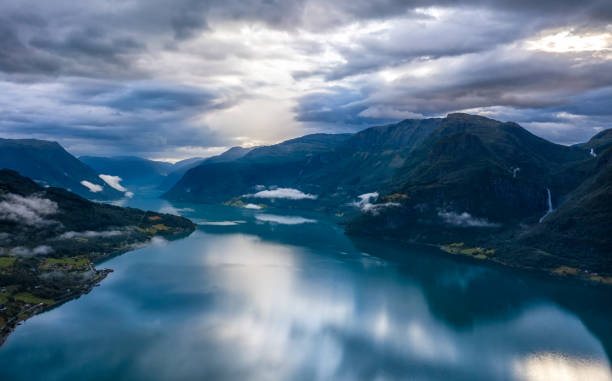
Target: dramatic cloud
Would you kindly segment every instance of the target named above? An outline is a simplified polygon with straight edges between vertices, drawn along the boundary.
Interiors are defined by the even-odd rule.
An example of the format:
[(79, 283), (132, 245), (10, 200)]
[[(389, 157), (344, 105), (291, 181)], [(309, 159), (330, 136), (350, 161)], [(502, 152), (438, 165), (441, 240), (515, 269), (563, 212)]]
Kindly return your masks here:
[(256, 220), (263, 222), (275, 223), (279, 224), (288, 225), (294, 225), (308, 223), (316, 223), (317, 221), (313, 219), (310, 219), (297, 216), (285, 216), (265, 214), (259, 214), (255, 216)]
[(308, 194), (304, 193), (299, 190), (291, 188), (278, 188), (270, 190), (263, 190), (256, 193), (252, 195), (247, 195), (245, 196), (257, 198), (282, 199), (298, 200), (307, 199), (315, 199), (318, 197), (316, 195)]
[(262, 209), (262, 207), (258, 205), (250, 203), (244, 205), (244, 208), (249, 209), (253, 209), (257, 210)]
[(36, 196), (25, 197), (14, 194), (7, 194), (0, 203), (0, 219), (15, 221), (15, 222), (32, 226), (39, 226), (57, 223), (45, 217), (58, 213), (58, 205), (54, 201)]
[(460, 214), (453, 212), (439, 212), (438, 215), (447, 224), (462, 227), (481, 227), (492, 228), (502, 226), (497, 223), (493, 223), (484, 218), (478, 218), (473, 216), (466, 212), (460, 213)]
[(605, 0), (516, 1), (504, 0), (431, 1), (301, 0), (274, 1), (260, 0), (177, 0), (173, 2), (134, 0), (125, 3), (22, 0), (4, 0), (0, 6), (0, 134), (6, 137), (33, 137), (56, 140), (75, 154), (121, 155), (132, 154), (161, 159), (177, 159), (193, 156), (209, 156), (230, 146), (267, 144), (311, 132), (354, 131), (365, 126), (416, 117), (442, 116), (448, 112), (465, 111), (518, 122), (539, 135), (566, 144), (583, 141), (602, 128), (610, 128), (612, 117), (609, 105), (612, 85), (612, 2)]

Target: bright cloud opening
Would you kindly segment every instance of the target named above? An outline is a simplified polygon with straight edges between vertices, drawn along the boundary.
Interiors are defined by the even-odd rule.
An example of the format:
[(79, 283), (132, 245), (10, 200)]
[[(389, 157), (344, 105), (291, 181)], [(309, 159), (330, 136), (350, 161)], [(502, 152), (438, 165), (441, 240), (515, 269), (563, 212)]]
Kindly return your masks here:
[(583, 35), (574, 34), (574, 30), (565, 30), (555, 34), (546, 36), (536, 40), (531, 40), (527, 41), (527, 46), (529, 50), (536, 50), (553, 53), (562, 53), (596, 51), (603, 51), (612, 50), (612, 34), (608, 33), (604, 33)]

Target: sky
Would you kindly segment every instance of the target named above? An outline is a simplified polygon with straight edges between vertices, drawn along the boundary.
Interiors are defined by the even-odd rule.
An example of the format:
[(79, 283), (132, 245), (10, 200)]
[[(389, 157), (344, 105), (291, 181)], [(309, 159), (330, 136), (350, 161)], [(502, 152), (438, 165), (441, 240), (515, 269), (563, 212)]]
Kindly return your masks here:
[(451, 112), (467, 112), (505, 121), (515, 121), (539, 136), (565, 145), (585, 141), (600, 130), (612, 127), (612, 0), (333, 0), (171, 0), (50, 0), (1, 0), (0, 5), (0, 136), (7, 138), (37, 138), (57, 141), (75, 155), (136, 155), (154, 159), (169, 160), (217, 154), (229, 147), (269, 144), (314, 132), (348, 132), (410, 118), (442, 117)]

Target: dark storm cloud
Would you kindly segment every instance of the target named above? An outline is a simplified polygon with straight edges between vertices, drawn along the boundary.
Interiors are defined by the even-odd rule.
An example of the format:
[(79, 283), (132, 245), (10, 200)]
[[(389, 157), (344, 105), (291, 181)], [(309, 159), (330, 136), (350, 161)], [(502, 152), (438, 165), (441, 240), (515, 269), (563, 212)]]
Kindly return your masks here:
[[(612, 61), (603, 59), (590, 60), (573, 55), (565, 56), (535, 52), (518, 54), (501, 49), (486, 53), (464, 57), (461, 63), (456, 63), (424, 78), (401, 77), (390, 83), (368, 83), (361, 92), (335, 91), (322, 96), (310, 95), (303, 97), (297, 110), (300, 120), (325, 123), (332, 121), (361, 126), (365, 121), (397, 115), (397, 119), (408, 118), (421, 114), (425, 116), (443, 116), (451, 112), (466, 110), (473, 112), (503, 108), (503, 112), (488, 114), (494, 117), (530, 124), (539, 135), (565, 143), (574, 143), (586, 140), (601, 128), (611, 128)], [(444, 67), (444, 60), (436, 65)], [(318, 103), (312, 99), (322, 99)]]
[(565, 108), (568, 112), (583, 115), (590, 115), (596, 117), (612, 117), (612, 87), (607, 87), (598, 89), (582, 94), (573, 97), (570, 103)]
[(86, 28), (84, 29), (71, 31), (64, 39), (58, 40), (45, 36), (40, 36), (32, 38), (28, 43), (33, 47), (52, 54), (82, 58), (88, 57), (105, 59), (115, 61), (120, 61), (122, 55), (134, 52), (138, 52), (144, 50), (144, 45), (131, 38), (108, 38), (104, 30), (92, 28)]
[(183, 109), (196, 107), (200, 109), (208, 108), (212, 108), (216, 99), (215, 95), (209, 92), (196, 88), (173, 86), (135, 86), (122, 90), (103, 102), (106, 106), (123, 111), (151, 110), (170, 111), (177, 111)]
[(363, 101), (366, 95), (363, 91), (357, 91), (341, 87), (331, 88), (326, 92), (313, 93), (301, 98), (299, 104), (295, 110), (298, 120), (304, 122), (318, 122), (330, 125), (335, 124), (339, 126), (350, 125), (365, 126), (373, 124), (379, 124), (388, 123), (394, 120), (393, 118), (380, 118), (363, 116), (362, 114), (368, 107), (367, 103)]
[[(382, 36), (376, 34), (354, 39), (349, 47), (339, 47), (338, 51), (345, 59), (345, 63), (311, 73), (311, 75), (323, 75), (326, 80), (337, 80), (352, 76), (374, 72), (387, 67), (395, 67), (415, 60), (424, 59), (430, 60), (448, 56), (456, 56), (487, 51), (500, 45), (515, 41), (531, 34), (536, 28), (514, 19), (493, 14), (489, 12), (473, 11), (468, 14), (464, 12), (449, 16), (440, 22), (434, 24), (423, 20), (408, 19), (396, 22), (393, 29)], [(298, 73), (298, 78), (306, 77), (308, 73)], [(479, 28), (474, 28), (473, 22), (479, 22)], [(464, 16), (469, 16), (469, 20)]]
[(5, 19), (0, 19), (0, 71), (7, 73), (14, 73), (18, 72), (25, 73), (55, 73), (59, 71), (60, 67), (58, 60), (37, 53), (30, 48), (20, 40), (15, 29), (12, 27), (12, 23)]
[[(199, 113), (231, 106), (236, 101), (229, 95), (215, 94), (199, 88), (155, 82), (141, 82), (126, 84), (105, 81), (73, 80), (64, 83), (59, 97), (53, 97), (43, 93), (42, 98), (54, 100), (48, 107), (62, 112), (53, 112), (37, 106), (39, 99), (24, 92), (20, 107), (7, 111), (0, 120), (0, 130), (12, 137), (33, 137), (59, 141), (78, 154), (118, 155), (127, 152), (145, 156), (169, 154), (180, 147), (200, 146), (204, 147), (229, 145), (229, 141), (200, 122), (195, 118)], [(0, 109), (6, 99), (0, 98)]]
[[(241, 63), (259, 60), (268, 40), (249, 42), (208, 38), (217, 30), (232, 24), (236, 30), (246, 24), (262, 25), (296, 39), (285, 43), (287, 49), (314, 59), (331, 52), (341, 58), (305, 68), (298, 63), (292, 77), (306, 89), (294, 109), (298, 122), (365, 126), (417, 115), (436, 116), (457, 110), (482, 109), (525, 123), (561, 141), (573, 141), (591, 133), (593, 126), (609, 127), (612, 117), (609, 105), (612, 83), (612, 60), (587, 54), (516, 53), (521, 47), (511, 45), (555, 28), (572, 29), (578, 33), (601, 32), (612, 22), (612, 1), (608, 0), (377, 0), (121, 0), (78, 1), (4, 0), (0, 3), (0, 92), (0, 133), (9, 136), (35, 136), (67, 142), (81, 151), (98, 147), (106, 152), (159, 153), (194, 145), (205, 146), (231, 144), (231, 138), (205, 126), (203, 115), (238, 104), (240, 100), (257, 96), (258, 89), (275, 80), (259, 74), (251, 78)], [(388, 23), (386, 31), (350, 35), (347, 41), (326, 41), (325, 36), (357, 22), (357, 32), (365, 22), (374, 20)], [(392, 82), (381, 81), (379, 72), (409, 66), (430, 65), (438, 71), (421, 77), (402, 73)], [(442, 18), (420, 8), (442, 7)], [(301, 38), (304, 30), (321, 38)], [(331, 89), (317, 81), (334, 82)]]
[(404, 82), (400, 79), (370, 98), (375, 102), (382, 101), (411, 107), (422, 112), (433, 114), (468, 108), (496, 106), (509, 106), (519, 108), (538, 108), (569, 104), (573, 96), (582, 92), (612, 85), (612, 60), (578, 62), (572, 57), (563, 57), (541, 53), (535, 53), (517, 57), (507, 56), (496, 51), (491, 53), (466, 58), (465, 62), (457, 69), (450, 68), (428, 79), (421, 79), (426, 85), (415, 84), (408, 77)]

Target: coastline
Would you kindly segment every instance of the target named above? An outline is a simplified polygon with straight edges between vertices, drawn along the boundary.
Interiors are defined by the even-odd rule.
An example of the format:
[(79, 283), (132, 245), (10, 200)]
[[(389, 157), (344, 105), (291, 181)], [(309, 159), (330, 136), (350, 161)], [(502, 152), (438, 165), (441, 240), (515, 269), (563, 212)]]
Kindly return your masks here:
[[(97, 255), (88, 262), (89, 267), (95, 274), (92, 279), (84, 281), (78, 289), (71, 290), (70, 292), (61, 296), (52, 303), (48, 303), (40, 302), (32, 306), (26, 304), (27, 308), (20, 311), (12, 318), (5, 322), (0, 329), (0, 347), (4, 344), (12, 332), (27, 320), (37, 315), (61, 306), (67, 302), (78, 298), (89, 293), (103, 281), (114, 270), (109, 268), (97, 269), (93, 266), (96, 264), (114, 257), (119, 256), (143, 247), (149, 246), (151, 239), (147, 239), (140, 242), (133, 242), (123, 248), (105, 253), (101, 255)], [(191, 229), (182, 230), (178, 232), (163, 237), (164, 239), (173, 240), (181, 239), (187, 237), (197, 229), (195, 223)]]
[[(607, 276), (582, 270), (568, 266), (560, 265), (553, 268), (539, 268), (506, 261), (496, 255), (496, 249), (479, 247), (464, 246), (464, 244), (443, 244), (428, 242), (411, 241), (403, 240), (387, 236), (380, 237), (365, 233), (365, 237), (372, 239), (401, 244), (412, 244), (421, 245), (438, 249), (440, 254), (444, 256), (464, 258), (470, 260), (483, 262), (499, 266), (503, 268), (518, 270), (530, 273), (544, 275), (549, 277), (558, 279), (584, 282), (591, 285), (597, 286), (608, 287), (612, 286), (612, 276)], [(349, 237), (359, 237), (354, 234), (349, 234), (345, 229), (345, 234)]]
[(92, 291), (94, 287), (98, 286), (108, 275), (115, 270), (110, 269), (104, 269), (100, 270), (96, 270), (97, 277), (87, 285), (85, 289), (79, 292), (75, 292), (65, 296), (54, 303), (46, 306), (44, 303), (40, 303), (25, 310), (20, 312), (20, 314), (12, 319), (6, 322), (4, 326), (0, 328), (0, 347), (4, 344), (10, 335), (16, 328), (27, 320), (37, 315), (61, 306), (65, 303), (72, 300), (77, 299), (81, 296), (87, 294)]

